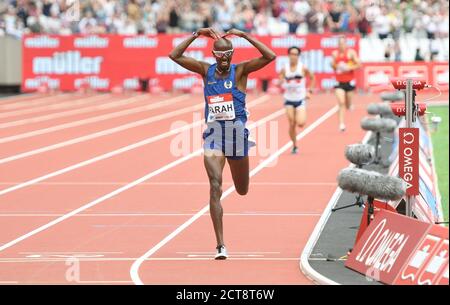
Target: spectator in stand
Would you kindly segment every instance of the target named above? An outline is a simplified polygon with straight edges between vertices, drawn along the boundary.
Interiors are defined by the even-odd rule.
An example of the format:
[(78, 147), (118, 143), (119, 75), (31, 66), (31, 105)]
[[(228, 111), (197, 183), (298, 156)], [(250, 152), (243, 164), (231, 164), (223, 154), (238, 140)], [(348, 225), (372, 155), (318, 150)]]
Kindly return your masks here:
[(415, 59), (413, 60), (418, 61), (424, 61), (424, 59), (421, 54), (420, 48), (417, 48), (416, 51)]
[(377, 2), (375, 1), (371, 2), (370, 3), (366, 8), (365, 11), (365, 15), (367, 19), (370, 23), (373, 23), (375, 21), (376, 17), (381, 14), (381, 10)]
[(388, 12), (386, 7), (382, 5), (381, 9), (381, 13), (377, 16), (376, 16), (374, 21), (373, 24), (373, 28), (374, 30), (377, 34), (379, 39), (383, 40), (387, 38), (391, 32), (391, 26), (390, 21), (387, 15)]
[(327, 21), (328, 28), (331, 32), (335, 32), (336, 33), (341, 31), (342, 21), (342, 16), (343, 18), (342, 11), (342, 7), (340, 3), (340, 2), (331, 1), (328, 12)]
[(366, 11), (363, 9), (359, 9), (356, 11), (357, 15), (357, 27), (358, 31), (364, 39), (371, 31), (371, 28), (370, 23), (366, 17)]
[(78, 25), (79, 32), (82, 34), (88, 34), (92, 33), (93, 30), (97, 24), (97, 20), (94, 17), (93, 13), (90, 9), (85, 13), (85, 17), (83, 17), (80, 21)]
[(255, 13), (249, 2), (248, 4), (244, 5), (242, 15), (243, 13), (244, 25), (244, 31), (247, 32), (253, 32), (254, 30), (254, 28), (253, 21), (255, 17)]
[(169, 18), (168, 22), (167, 33), (178, 33), (180, 30), (180, 14), (179, 9), (176, 4), (175, 1), (170, 1), (169, 8), (168, 7), (169, 14)]
[(288, 28), (289, 34), (295, 34), (299, 25), (300, 21), (300, 17), (299, 13), (294, 10), (294, 3), (291, 1), (289, 1), (286, 7), (280, 15), (281, 19), (284, 21), (288, 24)]
[(136, 0), (129, 0), (126, 9), (127, 14), (129, 18), (129, 19), (135, 22), (139, 21), (142, 17), (141, 13), (141, 9), (139, 5), (136, 2)]
[(157, 33), (166, 33), (169, 26), (169, 17), (170, 11), (166, 8), (161, 8), (159, 11), (156, 22), (156, 27)]
[(402, 61), (401, 49), (400, 44), (398, 40), (395, 40), (394, 45), (394, 60), (395, 62), (399, 62)]
[(199, 11), (200, 17), (202, 21), (202, 25), (201, 28), (208, 28), (212, 26), (213, 22), (213, 18), (211, 14), (212, 6), (210, 2), (201, 2), (199, 6)]
[(387, 18), (388, 18), (391, 29), (391, 33), (392, 37), (394, 40), (398, 40), (400, 37), (401, 33), (401, 29), (403, 25), (403, 22), (399, 11), (393, 9), (393, 7), (389, 7), (388, 9)]
[(258, 35), (262, 36), (267, 35), (269, 34), (268, 21), (269, 17), (269, 13), (270, 11), (260, 7), (260, 11), (256, 14), (254, 21), (255, 34)]
[(220, 0), (214, 7), (216, 19), (215, 27), (220, 29), (221, 31), (225, 32), (229, 31), (232, 27), (233, 15), (233, 11), (231, 6), (227, 4), (224, 0)]
[(69, 5), (66, 0), (0, 0), (1, 35), (8, 35), (19, 38), (25, 33), (46, 33), (59, 34), (82, 33), (141, 33), (145, 34), (191, 32), (197, 28), (212, 26), (221, 31), (225, 31), (233, 27), (258, 35), (271, 35), (300, 34), (330, 32), (353, 33), (358, 32), (364, 37), (371, 35), (372, 29), (374, 36), (384, 40), (391, 35), (396, 40), (408, 33), (411, 37), (437, 39), (436, 45), (442, 44), (441, 38), (448, 38), (448, 0), (311, 0), (154, 0), (79, 0), (81, 15), (77, 23), (72, 21), (68, 12)]
[(449, 12), (448, 1), (446, 6), (441, 7), (439, 15), (440, 16), (438, 25), (437, 34), (438, 38), (448, 38), (449, 36)]
[(311, 9), (308, 12), (305, 16), (305, 18), (309, 33), (321, 33), (325, 30), (323, 28), (325, 16), (321, 2), (317, 0), (313, 0)]
[(139, 28), (141, 29), (144, 34), (156, 34), (156, 13), (153, 6), (149, 3), (145, 3), (143, 14), (143, 18), (140, 22), (140, 24)]
[(438, 29), (439, 16), (436, 11), (436, 14), (434, 11), (431, 7), (428, 7), (425, 14), (423, 14), (422, 19), (422, 23), (425, 29), (427, 38), (433, 40), (436, 36), (437, 29)]

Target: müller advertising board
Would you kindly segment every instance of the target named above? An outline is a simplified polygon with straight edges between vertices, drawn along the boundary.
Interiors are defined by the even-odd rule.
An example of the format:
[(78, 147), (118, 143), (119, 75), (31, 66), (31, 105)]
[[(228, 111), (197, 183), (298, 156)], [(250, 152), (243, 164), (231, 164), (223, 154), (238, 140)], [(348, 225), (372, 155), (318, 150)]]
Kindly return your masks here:
[[(188, 90), (202, 82), (200, 77), (176, 64), (168, 57), (169, 53), (190, 35), (171, 35), (165, 34), (128, 36), (109, 34), (83, 36), (79, 35), (60, 36), (56, 35), (25, 35), (23, 40), (22, 91), (34, 91), (45, 84), (54, 89), (65, 91), (76, 90), (87, 83), (90, 88), (100, 91), (106, 91), (118, 86), (131, 90), (139, 89), (140, 80), (151, 79), (151, 84), (159, 86), (164, 90)], [(315, 74), (317, 87), (321, 89), (332, 89), (335, 84), (334, 72), (331, 66), (331, 54), (338, 46), (338, 38), (332, 34), (311, 34), (307, 36), (260, 36), (256, 38), (272, 49), (277, 55), (276, 60), (261, 70), (251, 74), (249, 78), (248, 89), (261, 85), (261, 80), (277, 79), (279, 72), (288, 61), (287, 49), (293, 45), (302, 49), (301, 60)], [(212, 54), (213, 40), (205, 37), (198, 37), (186, 51), (185, 55), (210, 63), (216, 62)], [(233, 63), (238, 63), (261, 55), (246, 39), (231, 36), (234, 50)], [(359, 52), (359, 35), (347, 35), (347, 46)]]

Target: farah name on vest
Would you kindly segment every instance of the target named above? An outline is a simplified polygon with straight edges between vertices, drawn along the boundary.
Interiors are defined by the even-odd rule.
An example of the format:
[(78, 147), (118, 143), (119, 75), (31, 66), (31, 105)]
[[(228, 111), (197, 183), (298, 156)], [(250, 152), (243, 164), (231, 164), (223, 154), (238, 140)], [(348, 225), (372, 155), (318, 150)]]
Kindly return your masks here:
[(233, 98), (231, 93), (227, 93), (225, 94), (221, 94), (212, 96), (208, 96), (208, 108), (209, 112), (210, 120), (229, 120), (235, 118), (235, 111), (233, 103)]

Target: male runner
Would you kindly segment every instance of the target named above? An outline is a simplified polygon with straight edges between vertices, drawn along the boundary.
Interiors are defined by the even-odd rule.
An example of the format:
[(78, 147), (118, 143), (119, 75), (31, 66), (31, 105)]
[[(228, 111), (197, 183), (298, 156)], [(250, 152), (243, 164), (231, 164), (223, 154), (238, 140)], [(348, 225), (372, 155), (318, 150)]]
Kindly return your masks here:
[(352, 102), (353, 92), (355, 89), (355, 70), (361, 66), (358, 56), (355, 50), (347, 48), (346, 43), (346, 39), (343, 35), (338, 37), (338, 49), (332, 53), (332, 67), (335, 71), (336, 79), (338, 83), (335, 87), (335, 93), (338, 100), (339, 108), (339, 129), (344, 132), (346, 128), (344, 118), (345, 110), (352, 110), (353, 108)]
[[(315, 85), (315, 80), (314, 76), (300, 60), (301, 49), (294, 46), (288, 49), (289, 62), (287, 62), (285, 67), (280, 72), (280, 77), (284, 91), (284, 103), (289, 124), (289, 135), (292, 141), (293, 145), (291, 153), (295, 154), (299, 151), (296, 142), (296, 126), (302, 128), (306, 122), (306, 100), (310, 99), (310, 95), (313, 91), (312, 89)], [(310, 81), (310, 89), (306, 90), (306, 81), (305, 77), (308, 77)]]
[[(207, 128), (203, 135), (204, 141), (204, 162), (210, 185), (210, 211), (217, 243), (217, 250), (216, 259), (226, 259), (228, 255), (225, 246), (223, 235), (223, 209), (220, 202), (222, 194), (222, 174), (226, 159), (230, 167), (232, 177), (237, 193), (241, 195), (247, 194), (249, 186), (249, 168), (248, 149), (251, 144), (248, 140), (249, 131), (245, 126), (248, 114), (245, 103), (247, 80), (249, 74), (262, 68), (275, 59), (275, 53), (266, 46), (246, 33), (232, 28), (222, 36), (212, 28), (201, 28), (180, 44), (169, 54), (170, 58), (185, 68), (202, 76), (204, 84), (205, 108), (205, 117)], [(212, 53), (217, 61), (213, 65), (182, 55), (188, 47), (199, 35), (215, 39)], [(225, 38), (230, 35), (234, 35), (245, 39), (258, 49), (262, 56), (236, 64), (231, 63), (234, 50), (231, 41)]]

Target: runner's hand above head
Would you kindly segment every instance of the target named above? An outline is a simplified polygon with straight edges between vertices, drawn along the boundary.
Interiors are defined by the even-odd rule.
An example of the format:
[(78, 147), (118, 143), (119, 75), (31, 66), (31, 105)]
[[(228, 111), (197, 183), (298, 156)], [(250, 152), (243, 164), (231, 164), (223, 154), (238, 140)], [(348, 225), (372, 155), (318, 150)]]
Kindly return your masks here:
[(232, 29), (228, 31), (221, 37), (231, 36), (229, 35), (234, 35), (240, 37), (246, 36), (245, 35), (246, 33), (242, 31), (236, 29)]
[(197, 32), (200, 37), (200, 35), (212, 38), (215, 40), (220, 39), (221, 36), (219, 34), (215, 29), (211, 28), (202, 28), (197, 31)]

